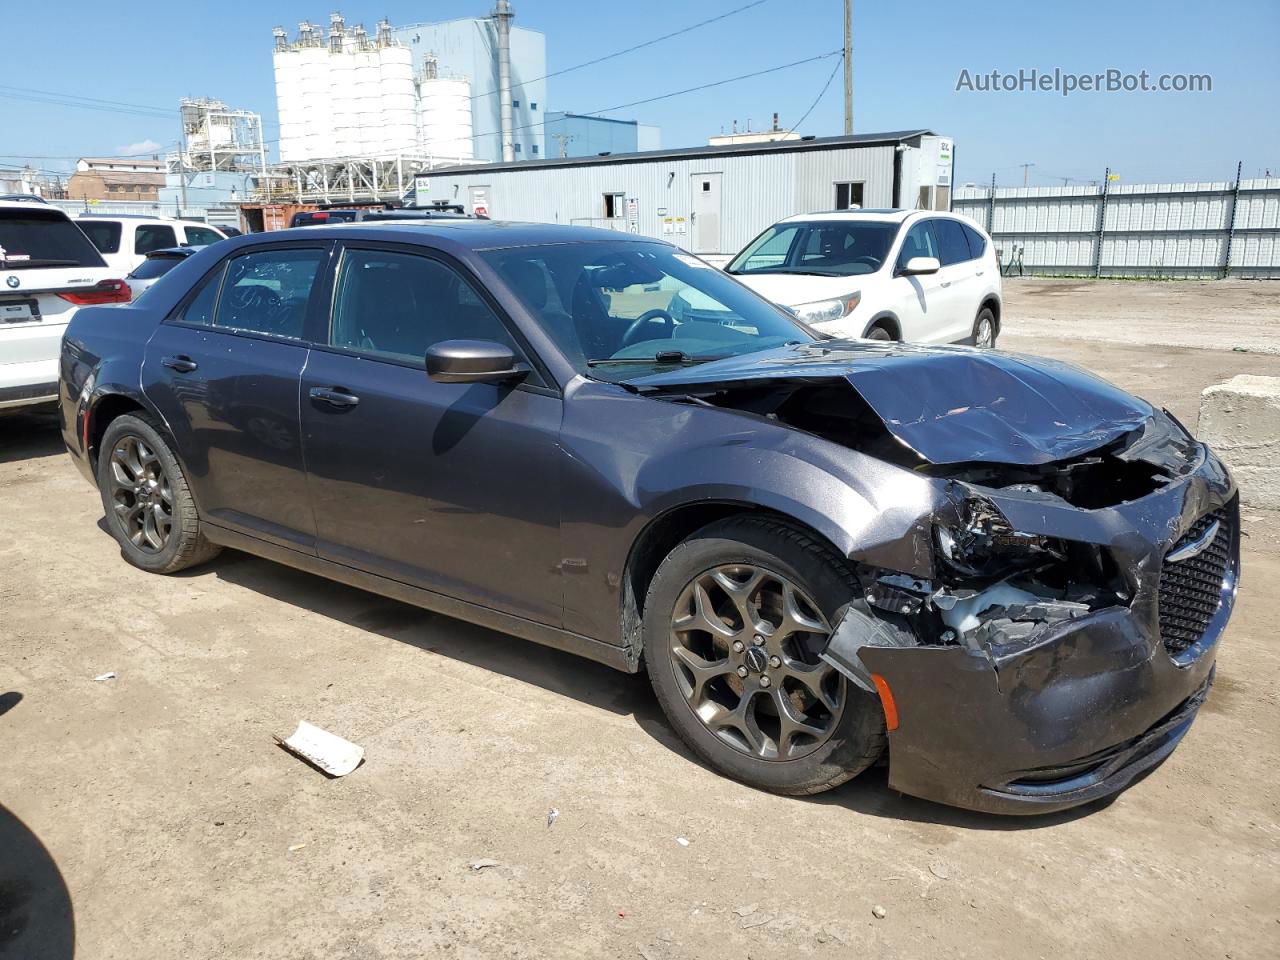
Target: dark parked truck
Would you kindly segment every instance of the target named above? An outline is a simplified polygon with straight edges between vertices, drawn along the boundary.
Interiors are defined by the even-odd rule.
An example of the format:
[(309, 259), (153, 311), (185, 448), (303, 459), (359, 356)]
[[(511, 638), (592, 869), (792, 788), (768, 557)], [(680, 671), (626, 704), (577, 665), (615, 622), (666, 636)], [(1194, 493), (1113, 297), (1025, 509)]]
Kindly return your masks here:
[(101, 491), (108, 524), (129, 563), (169, 574), (232, 547), (649, 676), (672, 726), (715, 769), (758, 787), (790, 794), (818, 793), (854, 777), (887, 752), (891, 787), (958, 806), (1008, 813), (1049, 812), (1117, 792), (1166, 758), (1189, 728), (1212, 683), (1216, 648), (1233, 603), (1239, 561), (1236, 489), (1221, 462), (1168, 414), (1067, 364), (969, 348), (826, 339), (723, 273), (663, 242), (574, 227), (443, 219), (435, 222), (338, 225), (231, 239), (187, 258), (130, 307), (81, 310), (64, 337), (60, 387), (64, 437), (75, 462)]

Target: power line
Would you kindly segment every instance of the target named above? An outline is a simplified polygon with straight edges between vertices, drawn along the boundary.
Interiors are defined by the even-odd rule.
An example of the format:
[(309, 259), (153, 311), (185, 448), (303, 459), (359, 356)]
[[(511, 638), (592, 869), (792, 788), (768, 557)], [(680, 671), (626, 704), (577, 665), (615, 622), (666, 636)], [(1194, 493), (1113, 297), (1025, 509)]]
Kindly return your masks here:
[[(595, 65), (617, 57), (622, 56), (673, 38), (735, 15), (768, 2), (768, 0), (752, 0), (754, 1), (724, 13), (669, 33), (594, 59), (558, 70), (530, 80), (523, 81), (517, 86), (525, 86), (587, 67)], [(500, 91), (492, 90), (485, 93), (473, 95), (470, 99), (474, 100), (495, 95)]]
[[(588, 117), (655, 102), (671, 98), (773, 73), (793, 67), (840, 55), (839, 49), (777, 66), (691, 87), (661, 95), (592, 111), (577, 115)], [(514, 128), (513, 132), (520, 130), (527, 130), (545, 126), (547, 120)], [(475, 140), (485, 136), (501, 135), (501, 131), (490, 131), (473, 135), (471, 139)]]
[(24, 100), (66, 106), (74, 106), (107, 112), (114, 112), (162, 118), (170, 118), (174, 110), (158, 107), (49, 91), (0, 84), (0, 96), (10, 99)]
[(842, 49), (840, 56), (827, 79), (820, 92), (808, 109), (789, 131), (787, 135), (795, 132), (805, 121), (825, 95), (842, 63), (845, 62), (844, 52)]

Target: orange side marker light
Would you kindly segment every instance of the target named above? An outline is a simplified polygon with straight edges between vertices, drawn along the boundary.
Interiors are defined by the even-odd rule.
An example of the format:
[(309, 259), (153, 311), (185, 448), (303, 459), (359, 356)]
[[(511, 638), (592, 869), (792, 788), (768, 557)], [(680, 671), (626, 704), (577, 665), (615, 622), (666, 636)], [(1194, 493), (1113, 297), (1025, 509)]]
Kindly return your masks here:
[(886, 680), (880, 674), (872, 674), (872, 679), (880, 698), (885, 716), (886, 727), (890, 731), (896, 730), (899, 724), (898, 710), (891, 690)]

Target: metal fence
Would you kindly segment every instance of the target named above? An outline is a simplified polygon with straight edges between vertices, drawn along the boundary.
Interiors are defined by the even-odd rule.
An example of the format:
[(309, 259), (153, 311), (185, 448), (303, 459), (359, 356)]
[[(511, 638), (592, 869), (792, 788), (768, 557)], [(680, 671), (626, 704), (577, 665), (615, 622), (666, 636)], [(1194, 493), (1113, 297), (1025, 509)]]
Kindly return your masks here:
[(1073, 276), (1167, 278), (1280, 278), (1280, 178), (1238, 179), (1234, 181), (1120, 185), (1104, 180), (1102, 186), (1000, 188), (967, 186), (956, 188), (952, 209), (986, 228), (1000, 254), (1005, 273)]
[(82, 214), (108, 216), (117, 215), (136, 215), (204, 221), (217, 226), (240, 226), (239, 207), (232, 203), (209, 205), (189, 204), (183, 208), (180, 204), (154, 201), (114, 201), (110, 200), (88, 201), (78, 200), (48, 200), (50, 204), (61, 208), (74, 218)]

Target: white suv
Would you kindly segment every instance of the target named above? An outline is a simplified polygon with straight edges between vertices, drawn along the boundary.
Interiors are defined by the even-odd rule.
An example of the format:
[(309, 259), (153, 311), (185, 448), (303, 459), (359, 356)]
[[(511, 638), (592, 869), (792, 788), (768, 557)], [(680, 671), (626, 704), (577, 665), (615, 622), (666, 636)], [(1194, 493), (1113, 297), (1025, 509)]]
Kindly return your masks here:
[(226, 238), (225, 234), (210, 225), (201, 222), (123, 215), (113, 216), (85, 214), (76, 217), (76, 222), (97, 248), (109, 266), (117, 269), (123, 277), (143, 262), (151, 251), (181, 246), (202, 247)]
[(36, 201), (0, 201), (0, 409), (38, 404), (56, 399), (61, 338), (69, 320), (80, 306), (129, 302), (131, 293), (120, 272), (110, 268), (74, 222), (58, 208)]
[(937, 211), (850, 210), (791, 217), (772, 226), (749, 243), (725, 269), (759, 294), (791, 310), (802, 321), (833, 336), (939, 343), (965, 343), (992, 348), (1001, 329), (1002, 291), (999, 267), (989, 236), (968, 219)]

